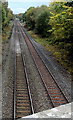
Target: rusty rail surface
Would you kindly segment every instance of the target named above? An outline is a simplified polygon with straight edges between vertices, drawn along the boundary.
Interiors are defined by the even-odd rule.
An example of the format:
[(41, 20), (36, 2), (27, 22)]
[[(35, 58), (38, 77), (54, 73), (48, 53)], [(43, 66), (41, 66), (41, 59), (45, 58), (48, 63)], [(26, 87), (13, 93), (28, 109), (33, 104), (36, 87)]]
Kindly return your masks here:
[(26, 43), (33, 58), (36, 66), (41, 77), (43, 83), (47, 91), (48, 95), (48, 97), (49, 95), (53, 106), (54, 107), (58, 107), (56, 106), (62, 105), (66, 103), (68, 103), (68, 101), (66, 97), (61, 90), (58, 84), (57, 84), (55, 80), (50, 73), (47, 68), (43, 61), (37, 52), (35, 48), (30, 39), (25, 31), (23, 31), (23, 28), (22, 28), (20, 23), (18, 21), (18, 26), (20, 30), (21, 31), (23, 36)]
[[(23, 56), (21, 52), (19, 53), (18, 54), (15, 50), (15, 74), (14, 89), (14, 118), (20, 118), (34, 113), (33, 105), (31, 95), (29, 84), (28, 78), (27, 74), (25, 61), (23, 60)], [(16, 24), (15, 35), (16, 33), (15, 40), (16, 38), (15, 43), (17, 39), (19, 43), (18, 32), (17, 26)]]

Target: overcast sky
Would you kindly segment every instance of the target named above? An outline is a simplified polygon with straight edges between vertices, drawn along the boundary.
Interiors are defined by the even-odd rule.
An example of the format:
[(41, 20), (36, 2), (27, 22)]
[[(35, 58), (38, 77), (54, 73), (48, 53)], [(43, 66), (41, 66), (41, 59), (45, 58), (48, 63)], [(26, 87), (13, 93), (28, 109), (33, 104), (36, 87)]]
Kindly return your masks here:
[(7, 7), (11, 8), (14, 14), (23, 13), (30, 7), (33, 6), (31, 7), (35, 7), (43, 5), (47, 5), (48, 7), (49, 3), (50, 2), (53, 0), (8, 0), (9, 6)]

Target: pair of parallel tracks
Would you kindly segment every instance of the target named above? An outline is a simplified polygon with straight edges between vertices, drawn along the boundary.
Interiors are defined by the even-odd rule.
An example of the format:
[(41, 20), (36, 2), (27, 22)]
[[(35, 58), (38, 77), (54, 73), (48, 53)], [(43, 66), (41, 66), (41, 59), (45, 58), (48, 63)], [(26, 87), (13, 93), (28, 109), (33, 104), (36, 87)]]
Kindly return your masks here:
[[(48, 96), (49, 96), (51, 102), (51, 106), (53, 107), (57, 107), (58, 106), (69, 102), (67, 98), (61, 90), (59, 86), (48, 70), (43, 61), (37, 52), (34, 46), (29, 38), (27, 34), (23, 29), (18, 21), (16, 21), (18, 27), (20, 32), (24, 38), (25, 41), (31, 54), (36, 66), (39, 73), (44, 86)], [(29, 85), (27, 72), (25, 62), (23, 58), (23, 56), (21, 53), (20, 55), (16, 55), (16, 85), (15, 90), (16, 88), (15, 97), (16, 95), (15, 99), (16, 101), (15, 103), (16, 107), (15, 112), (16, 116), (14, 117), (18, 118), (21, 117), (34, 113), (33, 104), (30, 91)]]

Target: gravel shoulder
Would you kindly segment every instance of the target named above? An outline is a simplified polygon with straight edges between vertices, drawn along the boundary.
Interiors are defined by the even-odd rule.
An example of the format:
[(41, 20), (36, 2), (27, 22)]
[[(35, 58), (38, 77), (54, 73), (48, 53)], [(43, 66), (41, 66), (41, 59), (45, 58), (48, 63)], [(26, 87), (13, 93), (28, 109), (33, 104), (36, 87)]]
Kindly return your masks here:
[[(2, 89), (3, 97), (2, 101), (3, 101), (2, 105), (3, 118), (12, 118), (13, 116), (13, 91), (14, 75), (15, 74), (14, 72), (15, 60), (14, 62), (15, 57), (14, 44), (15, 36), (14, 31), (15, 27), (14, 26), (13, 30), (9, 45), (7, 46), (9, 46), (5, 52), (3, 59), (3, 69), (2, 80), (2, 84), (3, 88)], [(22, 38), (21, 44), (22, 48), (22, 52), (24, 56), (24, 59), (26, 63), (26, 67), (28, 75), (29, 82), (31, 90), (33, 100), (35, 111), (36, 112), (40, 112), (49, 108), (51, 109), (51, 104), (49, 99), (45, 91), (45, 89), (42, 82), (39, 74), (34, 62), (27, 46), (21, 35), (20, 38)], [(52, 74), (52, 77), (54, 77), (56, 81), (59, 85), (62, 90), (63, 90), (64, 94), (68, 96), (68, 99), (70, 103), (71, 101), (71, 95), (73, 92), (73, 91), (71, 92), (71, 75), (57, 62), (53, 55), (42, 46), (33, 40), (29, 34), (30, 39), (38, 53), (43, 60), (43, 61), (51, 74)], [(72, 95), (72, 99), (73, 97)]]
[(53, 56), (51, 52), (47, 51), (44, 47), (35, 41), (28, 33), (25, 28), (24, 29), (23, 27), (24, 31), (26, 31), (26, 33), (30, 39), (34, 46), (39, 55), (42, 59), (49, 71), (52, 76), (58, 84), (63, 92), (67, 97), (68, 101), (71, 102), (73, 98), (73, 92), (71, 87), (72, 85), (71, 80), (72, 80), (71, 76), (63, 66), (59, 63), (58, 62), (54, 56)]
[(13, 112), (13, 84), (14, 76), (13, 78), (14, 74), (14, 30), (13, 28), (13, 33), (10, 40), (10, 44), (9, 42), (10, 45), (6, 51), (5, 55), (6, 53), (7, 55), (6, 59), (4, 55), (3, 57), (5, 58), (2, 60), (5, 60), (5, 64), (3, 66), (2, 83), (2, 97), (3, 95), (2, 102), (2, 117), (4, 118), (8, 118), (6, 119), (10, 118), (8, 119), (12, 118)]

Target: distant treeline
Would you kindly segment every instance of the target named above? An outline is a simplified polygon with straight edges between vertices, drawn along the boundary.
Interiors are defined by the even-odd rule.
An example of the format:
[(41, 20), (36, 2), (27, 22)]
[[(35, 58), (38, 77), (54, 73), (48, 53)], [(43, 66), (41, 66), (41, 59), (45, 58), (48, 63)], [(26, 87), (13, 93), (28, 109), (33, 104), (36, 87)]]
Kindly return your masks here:
[(40, 7), (34, 8), (35, 7), (30, 7), (24, 14), (20, 14), (18, 15), (19, 19), (23, 21), (28, 28), (29, 30), (33, 30), (42, 37), (48, 37), (49, 43), (53, 45), (55, 44), (59, 46), (59, 48), (65, 51), (66, 51), (66, 55), (67, 59), (69, 59), (72, 63), (73, 57), (73, 2), (53, 2), (48, 6), (50, 7), (48, 7), (44, 5)]

